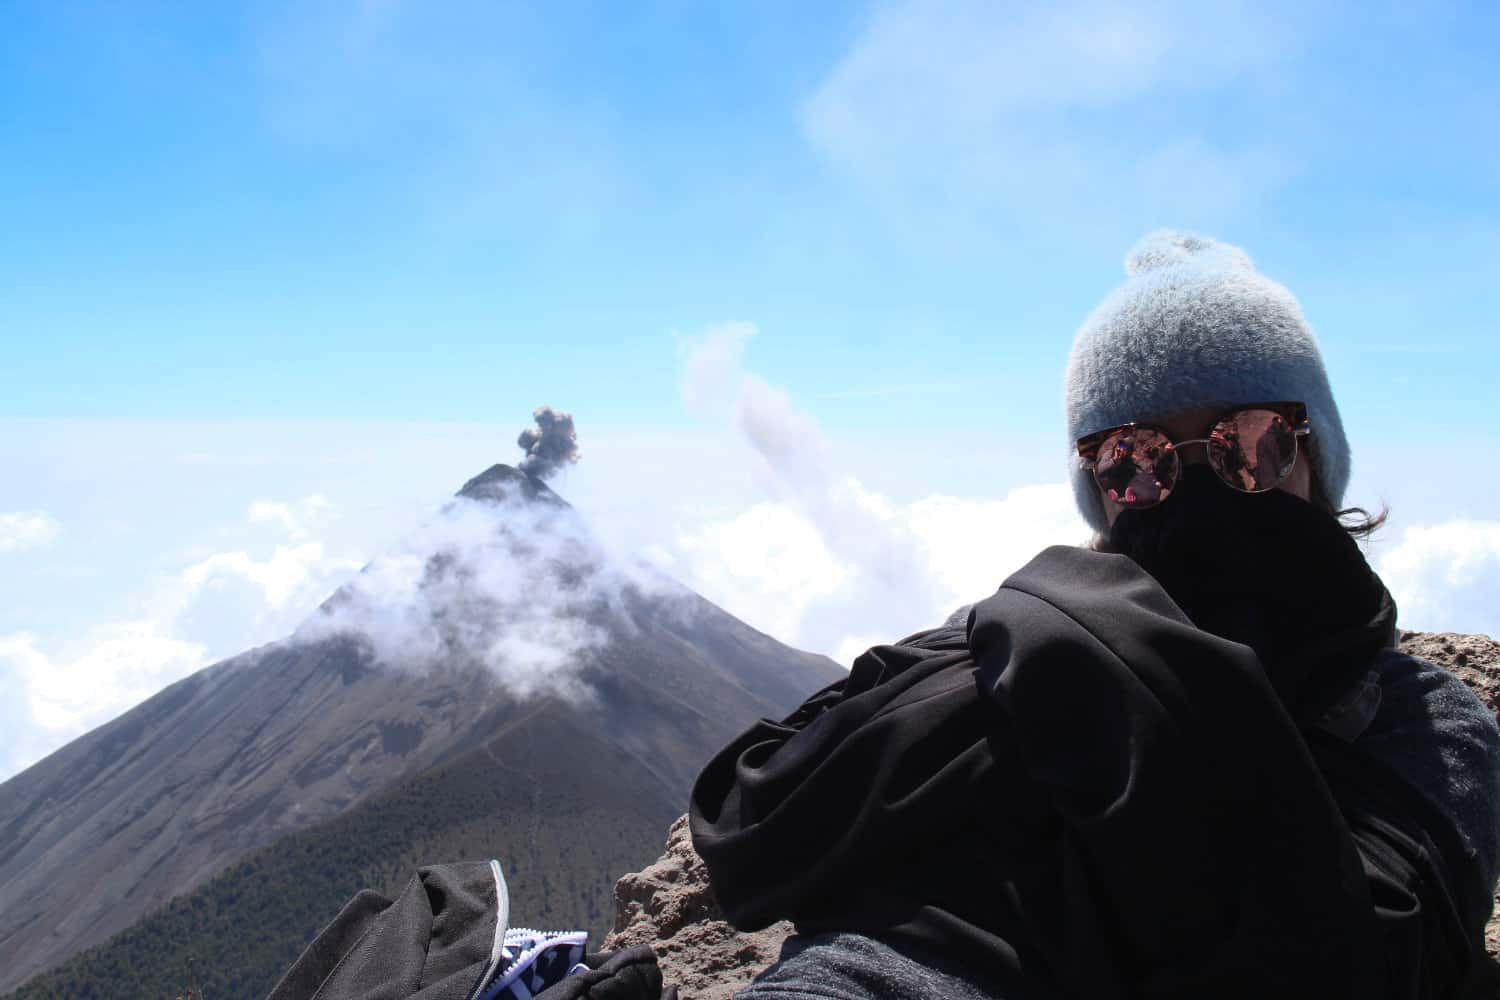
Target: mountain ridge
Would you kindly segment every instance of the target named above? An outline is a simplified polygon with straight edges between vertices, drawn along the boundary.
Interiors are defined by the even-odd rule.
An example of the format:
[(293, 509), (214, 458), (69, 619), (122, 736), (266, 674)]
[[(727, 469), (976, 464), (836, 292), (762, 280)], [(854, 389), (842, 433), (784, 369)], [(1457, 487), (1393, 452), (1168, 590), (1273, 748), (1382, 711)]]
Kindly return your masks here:
[[(459, 528), (435, 533), (439, 547), (395, 563), (430, 642), (390, 654), (374, 637), (343, 625), (385, 608), (360, 604), (393, 576), (375, 561), (333, 594), (293, 636), (205, 667), (0, 784), (0, 991), (115, 933), (223, 870), (246, 853), (355, 808), (373, 794), (471, 751), (505, 726), (521, 725), (532, 697), (551, 697), (594, 725), (622, 763), (666, 793), (684, 795), (698, 765), (740, 726), (761, 715), (777, 715), (844, 671), (830, 660), (787, 648), (671, 580), (611, 563), (575, 510), (544, 483), (510, 466), (495, 465), (469, 480), (440, 513)], [(516, 616), (540, 599), (568, 625), (550, 659), (507, 678), (512, 659), (484, 659), (511, 638), (524, 655), (554, 634)]]

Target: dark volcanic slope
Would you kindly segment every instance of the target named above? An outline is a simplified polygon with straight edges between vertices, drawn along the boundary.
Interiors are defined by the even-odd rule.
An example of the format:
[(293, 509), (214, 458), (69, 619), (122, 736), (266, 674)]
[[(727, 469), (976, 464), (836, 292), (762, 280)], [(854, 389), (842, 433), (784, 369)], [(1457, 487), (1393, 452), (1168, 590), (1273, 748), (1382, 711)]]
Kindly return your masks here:
[[(367, 642), (336, 634), (320, 640), (281, 642), (204, 669), (0, 785), (0, 991), (103, 940), (262, 845), (345, 811), (374, 793), (482, 744), (505, 725), (536, 726), (530, 701), (519, 702), (494, 685), (485, 670), (460, 656), (379, 669)], [(634, 761), (680, 813), (692, 776), (710, 753), (755, 717), (779, 715), (842, 672), (832, 661), (786, 648), (689, 592), (664, 584), (647, 592), (627, 587), (612, 606), (580, 605), (578, 612), (609, 639), (580, 657), (575, 669), (598, 695), (590, 702), (560, 705), (620, 759)], [(547, 486), (501, 465), (471, 481), (459, 494), (471, 503), (493, 505), (503, 526), (513, 510), (529, 530), (537, 530), (537, 508), (577, 518)], [(536, 587), (555, 587), (591, 577), (599, 557), (573, 522), (567, 545), (547, 547), (549, 563), (536, 566)], [(466, 606), (460, 560), (435, 552), (426, 575)], [(503, 612), (481, 603), (486, 627), (504, 631)], [(515, 559), (530, 559), (528, 539), (520, 538)], [(324, 607), (348, 601), (347, 587)], [(558, 551), (574, 562), (558, 565)]]
[(373, 796), (350, 811), (253, 852), (200, 887), (147, 916), (100, 946), (86, 950), (23, 985), (15, 997), (172, 996), (187, 984), (189, 956), (194, 959), (196, 986), (216, 1000), (253, 1000), (265, 996), (310, 939), (356, 891), (371, 886), (393, 895), (419, 863), (437, 860), (501, 860), (511, 890), (513, 922), (530, 926), (585, 928), (599, 944), (613, 917), (611, 893), (615, 878), (655, 856), (662, 827), (681, 806), (641, 763), (622, 757), (566, 705), (545, 699), (477, 748)]

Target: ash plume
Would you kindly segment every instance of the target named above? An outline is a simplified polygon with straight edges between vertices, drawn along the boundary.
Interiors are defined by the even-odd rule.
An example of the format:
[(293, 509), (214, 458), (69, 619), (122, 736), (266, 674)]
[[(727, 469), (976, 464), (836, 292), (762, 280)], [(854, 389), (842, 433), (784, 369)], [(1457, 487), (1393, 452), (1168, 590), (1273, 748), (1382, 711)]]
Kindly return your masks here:
[(517, 467), (538, 479), (545, 480), (556, 474), (565, 463), (577, 463), (580, 456), (572, 415), (546, 406), (540, 406), (532, 414), (537, 426), (524, 429), (516, 442), (527, 454)]

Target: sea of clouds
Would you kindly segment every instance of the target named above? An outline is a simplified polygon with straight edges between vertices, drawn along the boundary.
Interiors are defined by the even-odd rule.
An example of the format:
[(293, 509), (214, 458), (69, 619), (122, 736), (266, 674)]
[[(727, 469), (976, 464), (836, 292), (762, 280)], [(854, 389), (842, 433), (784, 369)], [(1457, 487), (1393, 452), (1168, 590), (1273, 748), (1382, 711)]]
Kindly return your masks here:
[[(25, 474), (45, 501), (48, 474), (58, 476), (60, 501), (0, 512), (0, 568), (6, 575), (0, 642), (0, 777), (8, 776), (202, 666), (271, 641), (361, 635), (377, 661), (400, 670), (453, 661), (479, 663), (520, 696), (545, 690), (586, 698), (577, 674), (617, 627), (628, 627), (630, 588), (671, 595), (679, 582), (777, 639), (848, 662), (863, 649), (936, 624), (958, 606), (982, 598), (1042, 547), (1086, 539), (1063, 476), (993, 492), (898, 492), (890, 484), (943, 480), (941, 449), (896, 440), (858, 460), (787, 393), (746, 366), (746, 352), (758, 334), (751, 323), (726, 323), (679, 341), (682, 400), (700, 422), (691, 432), (599, 432), (608, 445), (554, 482), (579, 511), (452, 499), (415, 504), (409, 479), (432, 477), (440, 499), (443, 478), (509, 454), (483, 455), (492, 427), (451, 439), (382, 431), (367, 451), (292, 428), (275, 445), (256, 444), (253, 463), (201, 450), (177, 452), (97, 505), (70, 486), (84, 475), (109, 477), (108, 445), (81, 449), (77, 468), (36, 465)], [(1368, 551), (1411, 629), (1500, 633), (1500, 521), (1439, 508), (1435, 517), (1397, 506), (1398, 519)], [(284, 471), (276, 455), (309, 448), (297, 476)], [(111, 557), (114, 538), (130, 540), (132, 556)], [(238, 429), (248, 443), (275, 432)], [(325, 486), (285, 500), (287, 488)], [(119, 460), (135, 470), (143, 460), (132, 452)], [(441, 474), (432, 455), (448, 448)]]

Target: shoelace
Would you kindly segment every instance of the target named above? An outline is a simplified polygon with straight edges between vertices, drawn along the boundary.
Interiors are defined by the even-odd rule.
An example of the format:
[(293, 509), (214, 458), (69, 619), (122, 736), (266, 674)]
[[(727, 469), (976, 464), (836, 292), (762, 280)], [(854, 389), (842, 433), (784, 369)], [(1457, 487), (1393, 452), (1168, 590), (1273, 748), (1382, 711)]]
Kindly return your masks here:
[(481, 994), (481, 1000), (528, 1000), (537, 993), (576, 973), (588, 969), (582, 962), (587, 946), (587, 933), (580, 931), (542, 931), (524, 927), (507, 929), (504, 935), (504, 968)]

